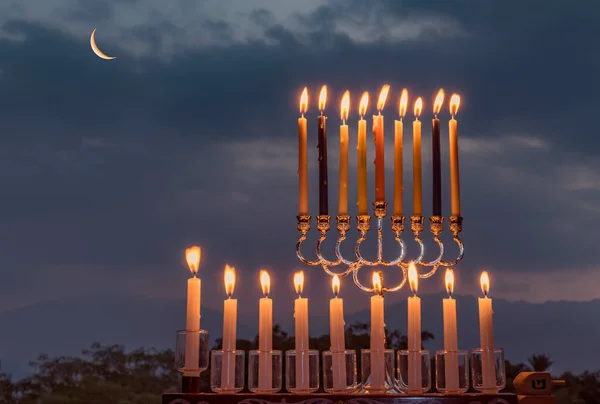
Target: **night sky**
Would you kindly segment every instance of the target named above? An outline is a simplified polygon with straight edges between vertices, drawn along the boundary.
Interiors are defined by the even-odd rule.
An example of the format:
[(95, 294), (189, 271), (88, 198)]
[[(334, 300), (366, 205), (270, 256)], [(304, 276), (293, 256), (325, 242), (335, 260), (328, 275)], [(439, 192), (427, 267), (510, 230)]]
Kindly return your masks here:
[[(424, 97), (423, 130), (424, 213), (431, 213), (431, 153), (429, 123), (433, 98), (440, 87), (463, 98), (459, 113), (461, 186), (466, 256), (457, 269), (457, 293), (478, 295), (478, 272), (490, 271), (492, 297), (534, 302), (599, 299), (600, 158), (598, 125), (600, 53), (598, 47), (600, 6), (595, 1), (490, 1), (229, 0), (225, 1), (166, 0), (19, 0), (0, 2), (0, 313), (47, 301), (106, 297), (183, 298), (188, 275), (182, 251), (192, 243), (202, 246), (203, 306), (219, 309), (225, 296), (221, 273), (226, 262), (237, 267), (240, 312), (256, 313), (259, 294), (258, 274), (261, 267), (271, 270), (273, 298), (283, 302), (280, 315), (292, 315), (293, 272), (302, 267), (295, 255), (297, 200), (297, 136), (298, 98), (305, 85), (311, 96), (308, 113), (309, 141), (310, 210), (317, 213), (316, 97), (321, 84), (329, 86), (330, 212), (336, 214), (339, 104), (343, 92), (350, 89), (350, 214), (356, 215), (356, 129), (360, 93), (370, 91), (369, 130), (374, 101), (383, 83), (392, 85), (386, 109), (387, 197), (393, 196), (393, 126), (401, 89), (408, 88), (410, 106), (418, 95)], [(306, 296), (322, 303), (331, 296), (329, 280), (319, 269), (306, 269)], [(443, 214), (450, 215), (447, 127), (448, 105), (442, 111)], [(411, 112), (405, 124), (405, 212), (412, 213)], [(368, 297), (346, 280), (341, 285), (348, 313), (368, 307)], [(115, 60), (101, 60), (90, 50), (89, 35), (95, 27), (98, 46)], [(443, 290), (442, 274), (421, 283), (423, 293)], [(369, 191), (374, 192), (374, 168), (369, 164)], [(374, 149), (369, 131), (369, 163), (373, 161)], [(406, 297), (406, 290), (389, 297), (392, 302)], [(385, 255), (396, 253), (391, 244)]]

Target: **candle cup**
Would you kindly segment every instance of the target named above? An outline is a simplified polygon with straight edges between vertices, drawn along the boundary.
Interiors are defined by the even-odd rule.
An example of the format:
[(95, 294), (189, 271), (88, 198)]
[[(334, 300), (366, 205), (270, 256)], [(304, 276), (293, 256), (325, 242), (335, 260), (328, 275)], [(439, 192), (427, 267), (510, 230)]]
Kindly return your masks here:
[[(223, 351), (225, 350), (213, 350), (211, 353), (211, 361), (210, 384), (211, 389), (214, 393), (225, 394), (233, 394), (239, 392), (244, 389), (245, 373), (245, 352), (241, 350)], [(234, 365), (234, 369), (230, 369), (224, 370), (223, 367), (232, 364)], [(228, 356), (232, 357), (229, 360)]]
[[(255, 350), (249, 351), (248, 374), (248, 388), (251, 392), (261, 394), (271, 394), (279, 392), (282, 388), (282, 351), (278, 350), (265, 351)], [(267, 376), (262, 384), (259, 377), (266, 377), (260, 374), (259, 367), (260, 360), (261, 357), (266, 358), (270, 363), (270, 369), (271, 371), (270, 380)]]
[(371, 394), (384, 394), (393, 389), (396, 383), (394, 368), (394, 349), (385, 349), (382, 353), (384, 364), (383, 374), (383, 386), (379, 385), (374, 385), (372, 374), (372, 353), (376, 354), (382, 352), (377, 352), (370, 349), (361, 349), (361, 374), (362, 388), (367, 392)]
[(319, 352), (316, 350), (308, 350), (300, 352), (300, 355), (308, 356), (308, 370), (309, 380), (304, 382), (304, 386), (297, 386), (296, 373), (296, 362), (298, 354), (297, 350), (289, 350), (285, 352), (286, 358), (286, 390), (293, 394), (309, 394), (319, 390)]
[[(425, 393), (431, 389), (431, 367), (430, 354), (428, 350), (420, 350), (416, 351), (410, 350), (401, 350), (397, 352), (398, 380), (398, 387), (402, 392), (416, 395)], [(414, 359), (421, 365), (420, 380), (413, 384), (411, 381), (411, 373), (412, 369), (409, 368), (409, 363), (411, 356), (417, 357)]]
[[(472, 385), (474, 389), (482, 393), (495, 394), (506, 387), (506, 378), (504, 356), (503, 349), (499, 348), (489, 349), (484, 349), (478, 348), (471, 351), (471, 373)], [(486, 383), (486, 369), (483, 367), (488, 364), (489, 360), (489, 370), (496, 373), (489, 376), (490, 381)]]
[[(460, 394), (466, 392), (469, 388), (469, 358), (468, 351), (460, 350), (455, 351), (437, 350), (435, 360), (436, 389), (443, 394)], [(454, 371), (454, 375), (445, 374), (447, 367), (449, 372)], [(450, 366), (455, 368), (451, 370)]]
[[(357, 387), (357, 376), (356, 353), (354, 350), (344, 350), (346, 351), (339, 352), (323, 351), (323, 385), (325, 392), (332, 394), (349, 394), (354, 392)], [(345, 374), (344, 378), (338, 382), (334, 373), (334, 361), (339, 361), (344, 366)], [(341, 356), (341, 360), (340, 360), (335, 356)]]
[[(176, 333), (175, 364), (177, 370), (187, 376), (198, 376), (208, 368), (209, 360), (209, 333), (205, 330), (178, 330)], [(186, 367), (186, 346), (194, 346), (198, 348), (197, 357), (198, 361), (196, 367), (192, 369)], [(191, 344), (185, 344), (191, 342)]]

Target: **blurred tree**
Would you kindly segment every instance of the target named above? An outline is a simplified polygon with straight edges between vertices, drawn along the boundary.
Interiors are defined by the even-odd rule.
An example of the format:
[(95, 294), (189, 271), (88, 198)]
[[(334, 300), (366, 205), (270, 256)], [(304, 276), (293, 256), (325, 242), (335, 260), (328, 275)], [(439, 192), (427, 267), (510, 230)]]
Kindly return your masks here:
[(533, 371), (546, 371), (552, 366), (553, 362), (549, 357), (544, 354), (535, 354), (528, 358), (528, 362), (530, 366)]

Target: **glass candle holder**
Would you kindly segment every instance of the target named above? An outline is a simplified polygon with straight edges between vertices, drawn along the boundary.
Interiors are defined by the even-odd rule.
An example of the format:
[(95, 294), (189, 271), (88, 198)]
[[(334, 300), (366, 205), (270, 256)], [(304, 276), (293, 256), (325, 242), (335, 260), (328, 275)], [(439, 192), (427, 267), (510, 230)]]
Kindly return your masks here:
[(242, 350), (225, 351), (221, 350), (213, 350), (211, 353), (211, 361), (210, 384), (211, 390), (216, 393), (225, 394), (231, 394), (239, 392), (244, 389), (245, 375), (245, 352)]
[[(375, 352), (369, 349), (361, 349), (361, 372), (362, 388), (367, 392), (373, 394), (384, 394), (395, 387), (396, 383), (394, 368), (394, 349), (386, 349), (382, 352)], [(373, 363), (377, 364), (379, 361), (379, 365), (373, 368)]]
[(340, 352), (325, 351), (322, 355), (323, 359), (323, 385), (325, 392), (336, 394), (348, 394), (354, 392), (357, 386), (357, 377), (356, 354), (355, 350), (347, 350)]
[(437, 350), (435, 358), (436, 389), (443, 394), (460, 394), (466, 392), (469, 388), (469, 358), (468, 351), (460, 350), (455, 351)]
[(279, 392), (282, 388), (282, 352), (278, 350), (265, 351), (253, 350), (249, 352), (248, 375), (248, 389), (254, 393), (259, 393), (270, 394)]
[[(305, 394), (315, 392), (319, 387), (319, 352), (316, 350), (309, 350), (301, 352), (298, 355), (296, 350), (288, 350), (286, 353), (286, 387), (287, 391), (293, 394)], [(298, 361), (302, 361), (297, 365)]]
[(205, 330), (179, 330), (176, 332), (175, 365), (177, 370), (185, 376), (197, 377), (208, 368), (209, 360), (209, 333)]
[(397, 354), (398, 376), (398, 386), (401, 391), (410, 394), (423, 394), (431, 389), (431, 367), (430, 354), (428, 350), (400, 350)]
[(471, 369), (472, 385), (474, 389), (484, 393), (494, 394), (505, 388), (506, 382), (505, 366), (503, 349), (499, 348), (489, 349), (483, 349), (479, 348), (471, 351)]

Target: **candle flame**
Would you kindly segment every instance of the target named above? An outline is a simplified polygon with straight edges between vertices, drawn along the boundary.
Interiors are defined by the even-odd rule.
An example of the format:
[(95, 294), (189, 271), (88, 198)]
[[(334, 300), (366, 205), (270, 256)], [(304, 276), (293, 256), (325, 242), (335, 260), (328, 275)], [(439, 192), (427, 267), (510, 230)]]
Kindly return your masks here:
[(452, 297), (454, 290), (454, 284), (455, 282), (454, 273), (452, 269), (448, 268), (445, 273), (445, 282), (446, 290), (450, 298), (451, 297)]
[(400, 118), (404, 117), (406, 113), (408, 101), (408, 93), (407, 89), (403, 89), (401, 95), (399, 105), (399, 114)]
[(489, 292), (490, 286), (490, 280), (487, 271), (483, 271), (480, 277), (480, 281), (481, 289), (485, 297), (487, 297)]
[(384, 110), (383, 109), (390, 89), (390, 85), (385, 84), (382, 88), (380, 92), (377, 104), (377, 107), (378, 111)]
[(367, 109), (369, 100), (369, 94), (368, 92), (364, 92), (361, 97), (359, 107), (359, 114), (362, 118), (366, 113)]
[(434, 102), (433, 113), (436, 115), (440, 112), (444, 99), (445, 94), (443, 89), (440, 89), (438, 92)]
[(413, 261), (409, 264), (408, 271), (408, 279), (410, 287), (410, 288), (415, 295), (417, 294), (418, 288), (418, 273), (415, 265)]
[(323, 85), (320, 91), (318, 105), (320, 111), (322, 112), (325, 108), (327, 97), (327, 86), (325, 85)]
[(348, 90), (344, 93), (344, 94), (341, 101), (341, 120), (345, 122), (348, 119), (350, 102), (350, 94)]
[(453, 94), (450, 99), (449, 105), (450, 113), (453, 117), (457, 114), (460, 104), (460, 96), (457, 94)]
[(382, 294), (382, 286), (381, 277), (379, 273), (380, 272), (374, 272), (372, 277), (373, 287), (375, 292), (380, 295)]
[(420, 115), (422, 111), (423, 107), (423, 101), (421, 97), (418, 97), (415, 102), (414, 105), (414, 114), (417, 119)]
[(303, 291), (304, 281), (304, 275), (303, 271), (299, 271), (294, 274), (294, 285), (296, 292), (300, 298)]
[(228, 297), (231, 297), (233, 293), (235, 286), (236, 276), (235, 272), (235, 268), (227, 264), (225, 266), (224, 274), (224, 278), (225, 290)]
[(198, 271), (201, 258), (201, 248), (198, 246), (192, 246), (185, 250), (186, 261), (188, 266), (190, 270), (195, 277)]
[(306, 113), (308, 104), (308, 92), (307, 87), (305, 87), (302, 92), (300, 99), (300, 113), (302, 114)]
[(261, 270), (260, 273), (260, 281), (263, 294), (266, 297), (268, 297), (270, 293), (270, 277), (267, 271), (265, 270)]
[(340, 289), (340, 280), (338, 276), (339, 275), (334, 275), (334, 277), (332, 279), (332, 289), (335, 296), (337, 297), (339, 293)]

